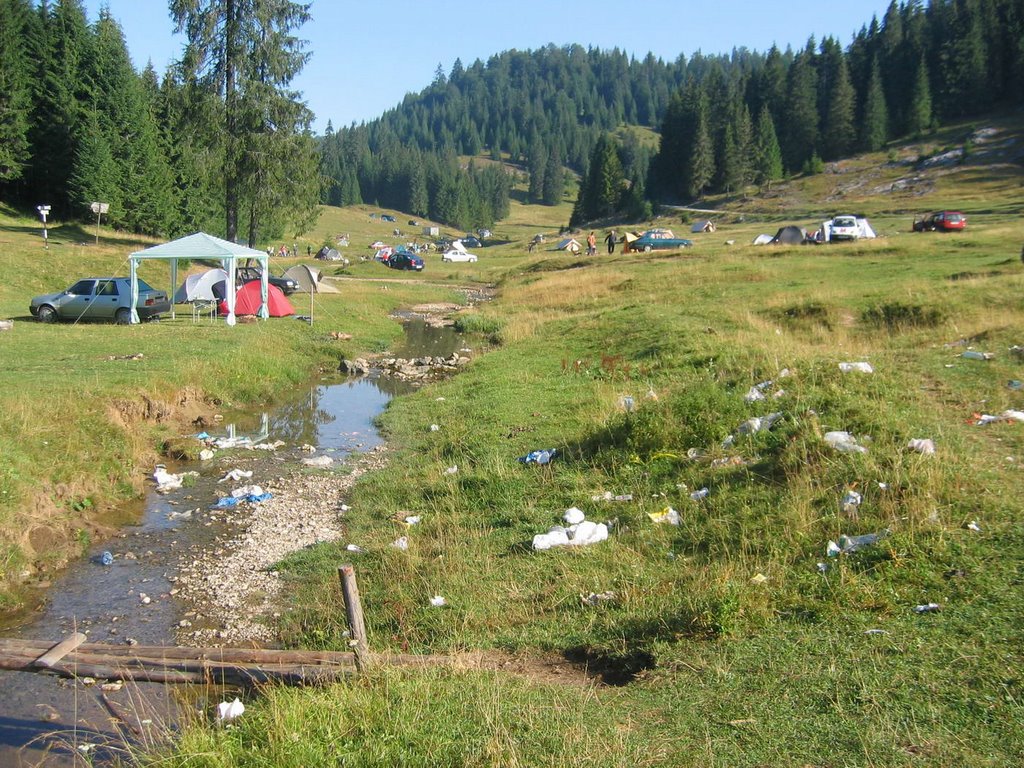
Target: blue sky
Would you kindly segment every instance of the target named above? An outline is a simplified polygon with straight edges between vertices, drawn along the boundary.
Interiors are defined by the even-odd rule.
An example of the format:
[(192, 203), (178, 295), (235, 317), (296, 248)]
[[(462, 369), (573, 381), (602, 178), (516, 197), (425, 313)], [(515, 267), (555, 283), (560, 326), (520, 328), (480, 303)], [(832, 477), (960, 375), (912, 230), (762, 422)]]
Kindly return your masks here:
[[(668, 61), (699, 50), (706, 54), (724, 53), (737, 46), (766, 52), (772, 45), (802, 47), (810, 35), (836, 37), (845, 48), (857, 31), (875, 15), (882, 19), (889, 0), (846, 0), (842, 3), (822, 3), (817, 0), (789, 0), (771, 3), (760, 0), (720, 0), (711, 4), (680, 0), (649, 0), (631, 3), (618, 0), (518, 0), (510, 3), (482, 0), (387, 0), (377, 3), (360, 0), (312, 0), (312, 20), (298, 31), (313, 56), (294, 84), (316, 115), (315, 130), (322, 132), (330, 119), (335, 127), (373, 119), (400, 102), (407, 92), (417, 92), (431, 83), (438, 64), (448, 73), (457, 57), (466, 65), (508, 49), (535, 49), (545, 45), (577, 43), (609, 50), (615, 46), (641, 59), (649, 51)], [(180, 53), (184, 41), (174, 35), (166, 0), (84, 0), (91, 22), (105, 4), (122, 26), (133, 61), (139, 70), (151, 60), (160, 74)]]

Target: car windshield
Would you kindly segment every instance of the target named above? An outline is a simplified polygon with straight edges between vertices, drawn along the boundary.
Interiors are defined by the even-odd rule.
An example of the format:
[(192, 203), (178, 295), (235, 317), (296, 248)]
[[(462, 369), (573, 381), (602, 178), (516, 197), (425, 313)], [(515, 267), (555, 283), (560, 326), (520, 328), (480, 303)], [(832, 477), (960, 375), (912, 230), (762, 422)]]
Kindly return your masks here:
[(848, 217), (839, 217), (833, 220), (833, 226), (842, 227), (852, 227), (856, 225), (855, 219)]
[(958, 222), (962, 220), (962, 215), (958, 213), (948, 213), (945, 218), (949, 222), (954, 223)]

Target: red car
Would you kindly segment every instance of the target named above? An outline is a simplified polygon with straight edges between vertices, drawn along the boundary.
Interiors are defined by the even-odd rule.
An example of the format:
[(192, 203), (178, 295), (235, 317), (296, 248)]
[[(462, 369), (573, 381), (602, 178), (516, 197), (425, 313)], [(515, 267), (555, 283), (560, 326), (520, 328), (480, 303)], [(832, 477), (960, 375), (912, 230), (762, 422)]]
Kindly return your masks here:
[(915, 220), (912, 228), (914, 232), (935, 231), (958, 231), (963, 230), (966, 226), (966, 216), (960, 212), (948, 211), (941, 211), (929, 215), (921, 219)]

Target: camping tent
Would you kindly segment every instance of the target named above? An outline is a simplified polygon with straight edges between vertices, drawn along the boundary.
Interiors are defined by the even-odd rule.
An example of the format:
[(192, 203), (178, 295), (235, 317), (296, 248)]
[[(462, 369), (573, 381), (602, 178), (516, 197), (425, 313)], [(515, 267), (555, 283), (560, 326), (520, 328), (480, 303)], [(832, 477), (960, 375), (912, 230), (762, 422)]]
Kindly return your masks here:
[(762, 245), (771, 243), (773, 239), (771, 235), (767, 234), (759, 234), (752, 242), (752, 244), (757, 245)]
[(227, 275), (226, 284), (227, 288), (225, 320), (228, 325), (235, 325), (236, 273), (239, 258), (257, 260), (261, 266), (262, 277), (259, 283), (261, 302), (258, 313), (261, 318), (268, 318), (267, 302), (268, 290), (269, 256), (266, 252), (253, 249), (200, 232), (185, 237), (129, 254), (132, 316), (131, 323), (136, 324), (140, 322), (136, 307), (139, 295), (137, 269), (140, 261), (153, 259), (166, 261), (170, 263), (172, 292), (177, 280), (177, 264), (179, 259), (202, 260), (219, 260)]
[(573, 238), (569, 238), (561, 241), (557, 246), (557, 250), (564, 250), (576, 254), (580, 253), (581, 247), (580, 243)]
[(772, 244), (803, 244), (807, 237), (806, 230), (792, 225), (781, 227), (771, 241)]
[[(234, 313), (238, 315), (257, 315), (266, 310), (270, 317), (282, 317), (295, 314), (294, 308), (280, 289), (272, 285), (268, 286), (266, 299), (262, 299), (260, 285), (255, 281), (250, 281), (237, 290), (235, 297)], [(221, 302), (220, 307), (221, 315), (228, 312), (227, 300)]]
[(697, 221), (692, 225), (691, 230), (692, 233), (708, 233), (716, 231), (716, 225), (710, 220)]
[(315, 259), (329, 261), (338, 261), (342, 260), (342, 257), (338, 251), (325, 245), (319, 250), (315, 256)]
[(215, 296), (214, 287), (218, 282), (226, 282), (228, 276), (226, 270), (216, 268), (187, 276), (174, 295), (174, 304), (192, 303), (199, 301), (213, 301), (223, 297)]
[(318, 284), (322, 278), (322, 273), (319, 268), (302, 264), (293, 266), (284, 272), (283, 277), (293, 279), (298, 285), (297, 291), (302, 293), (315, 292), (319, 292), (319, 288)]

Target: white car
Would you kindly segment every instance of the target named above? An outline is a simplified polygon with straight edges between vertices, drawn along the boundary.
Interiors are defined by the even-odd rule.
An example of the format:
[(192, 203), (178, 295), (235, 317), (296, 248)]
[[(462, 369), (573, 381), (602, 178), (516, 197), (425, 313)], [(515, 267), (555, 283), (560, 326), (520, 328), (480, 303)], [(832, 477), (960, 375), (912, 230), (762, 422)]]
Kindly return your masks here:
[(856, 217), (848, 215), (834, 217), (831, 222), (829, 241), (853, 241), (859, 239), (860, 233)]
[(463, 250), (451, 249), (446, 251), (442, 255), (442, 262), (478, 262), (478, 256)]

